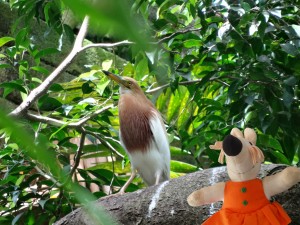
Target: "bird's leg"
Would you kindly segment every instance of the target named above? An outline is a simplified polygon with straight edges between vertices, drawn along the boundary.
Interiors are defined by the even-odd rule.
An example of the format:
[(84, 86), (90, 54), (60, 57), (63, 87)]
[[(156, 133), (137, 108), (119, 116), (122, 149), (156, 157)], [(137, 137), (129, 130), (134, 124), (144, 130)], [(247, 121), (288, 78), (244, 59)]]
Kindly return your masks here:
[(135, 178), (136, 174), (136, 173), (135, 169), (133, 169), (130, 177), (120, 190), (118, 193), (119, 194), (125, 194), (125, 192), (127, 188), (133, 180)]
[(160, 172), (156, 174), (156, 178), (155, 185), (159, 184), (161, 176), (161, 172)]
[(111, 194), (101, 198), (101, 199), (105, 199), (110, 198), (114, 196), (116, 197), (117, 196), (125, 194), (125, 192), (127, 188), (133, 180), (134, 179), (136, 175), (136, 172), (133, 168), (131, 174), (131, 176), (130, 177), (122, 187), (117, 193)]

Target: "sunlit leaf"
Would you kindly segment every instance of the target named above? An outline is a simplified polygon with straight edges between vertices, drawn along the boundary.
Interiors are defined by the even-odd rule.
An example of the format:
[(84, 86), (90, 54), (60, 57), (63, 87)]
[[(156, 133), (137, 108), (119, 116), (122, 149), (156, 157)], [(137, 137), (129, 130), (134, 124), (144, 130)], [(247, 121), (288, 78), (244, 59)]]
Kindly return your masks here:
[(175, 172), (186, 173), (194, 172), (198, 170), (196, 166), (186, 163), (178, 161), (172, 160), (171, 161), (171, 170)]
[(269, 13), (279, 18), (283, 17), (282, 16), (281, 12), (282, 14), (281, 9), (277, 9), (275, 8), (271, 10), (268, 10)]
[(1, 37), (0, 40), (0, 48), (7, 43), (16, 39), (13, 38), (11, 37)]
[(298, 25), (293, 24), (292, 26), (291, 24), (291, 26), (296, 34), (297, 34), (298, 37), (300, 37), (300, 26)]
[(281, 44), (282, 49), (287, 53), (294, 56), (298, 54), (299, 54), (299, 50), (293, 45), (289, 43), (285, 43), (287, 44)]

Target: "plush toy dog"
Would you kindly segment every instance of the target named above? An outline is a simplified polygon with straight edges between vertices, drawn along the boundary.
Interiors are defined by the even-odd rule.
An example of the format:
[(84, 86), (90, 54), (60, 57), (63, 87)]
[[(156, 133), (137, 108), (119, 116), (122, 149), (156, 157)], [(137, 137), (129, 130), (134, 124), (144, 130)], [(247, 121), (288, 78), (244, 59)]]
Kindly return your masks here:
[(187, 200), (190, 206), (199, 206), (212, 203), (218, 201), (223, 201), (223, 205), (220, 211), (219, 211), (206, 220), (203, 224), (208, 225), (287, 225), (292, 221), (279, 203), (268, 201), (271, 197), (288, 189), (300, 181), (300, 170), (294, 167), (287, 167), (282, 171), (274, 175), (265, 177), (262, 180), (257, 178), (260, 168), (261, 163), (264, 159), (263, 154), (259, 148), (255, 146), (257, 137), (254, 129), (246, 128), (243, 135), (239, 129), (233, 128), (230, 135), (226, 136), (223, 142), (217, 142), (209, 148), (221, 150), (219, 157), (219, 162), (223, 164), (224, 155), (226, 156), (227, 170), (231, 181), (217, 183), (211, 186), (195, 191), (189, 195)]

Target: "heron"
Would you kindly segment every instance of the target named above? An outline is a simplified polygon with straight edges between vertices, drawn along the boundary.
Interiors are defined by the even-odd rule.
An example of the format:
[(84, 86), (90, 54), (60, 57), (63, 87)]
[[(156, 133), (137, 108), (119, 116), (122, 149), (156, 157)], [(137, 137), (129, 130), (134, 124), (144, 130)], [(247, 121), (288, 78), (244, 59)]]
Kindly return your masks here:
[(104, 74), (120, 85), (119, 92), (120, 96), (118, 104), (120, 129), (119, 134), (120, 141), (130, 160), (131, 166), (131, 173), (130, 177), (120, 190), (118, 194), (124, 194), (127, 188), (138, 173), (144, 182), (149, 186), (156, 185), (164, 181), (169, 180), (170, 176), (170, 152), (168, 139), (166, 129), (161, 115), (150, 100), (146, 96), (134, 78), (126, 77), (122, 77), (107, 71), (103, 71)]

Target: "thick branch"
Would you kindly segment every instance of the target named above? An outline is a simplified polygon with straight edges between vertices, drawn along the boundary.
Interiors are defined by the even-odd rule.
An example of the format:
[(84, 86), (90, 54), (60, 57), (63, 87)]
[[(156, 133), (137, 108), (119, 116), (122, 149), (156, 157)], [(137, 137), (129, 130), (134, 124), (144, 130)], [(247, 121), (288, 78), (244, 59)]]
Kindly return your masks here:
[[(100, 199), (92, 204), (103, 206), (113, 216), (118, 220), (120, 224), (129, 225), (133, 225), (137, 224), (142, 225), (155, 225), (159, 224), (168, 225), (183, 225), (200, 224), (208, 217), (219, 210), (221, 206), (221, 202), (201, 207), (190, 207), (187, 203), (186, 198), (192, 192), (205, 186), (209, 186), (220, 181), (224, 181), (228, 179), (226, 167), (219, 167), (217, 168), (209, 169), (190, 174), (164, 183), (131, 193), (119, 196), (113, 196)], [(289, 190), (276, 196), (276, 200), (281, 203), (291, 218), (294, 225), (299, 224), (300, 218), (299, 207), (300, 209), (300, 183)], [(89, 225), (89, 217), (82, 208), (74, 211), (62, 219), (55, 223), (55, 225)], [(260, 177), (266, 176), (270, 170), (279, 165), (262, 165)]]

